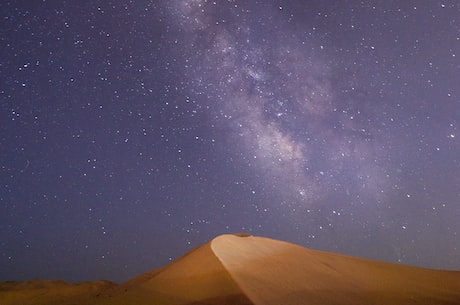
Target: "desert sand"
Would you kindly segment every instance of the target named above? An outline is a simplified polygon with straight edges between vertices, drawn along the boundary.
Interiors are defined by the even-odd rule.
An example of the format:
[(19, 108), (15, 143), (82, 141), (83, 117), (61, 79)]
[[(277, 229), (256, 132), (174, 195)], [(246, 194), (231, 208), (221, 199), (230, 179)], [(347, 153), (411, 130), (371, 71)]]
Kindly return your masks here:
[(412, 304), (425, 305), (460, 305), (460, 272), (433, 270), (388, 263), (309, 249), (293, 244), (267, 238), (241, 235), (223, 235), (202, 246), (195, 249), (176, 261), (158, 270), (151, 271), (122, 284), (116, 284), (106, 281), (71, 284), (60, 281), (48, 281), (10, 282), (0, 283), (0, 304), (5, 305), (77, 304), (114, 305), (144, 304), (157, 305), (203, 304), (264, 305), (276, 304), (293, 305), (356, 305), (360, 304), (387, 305), (408, 305)]

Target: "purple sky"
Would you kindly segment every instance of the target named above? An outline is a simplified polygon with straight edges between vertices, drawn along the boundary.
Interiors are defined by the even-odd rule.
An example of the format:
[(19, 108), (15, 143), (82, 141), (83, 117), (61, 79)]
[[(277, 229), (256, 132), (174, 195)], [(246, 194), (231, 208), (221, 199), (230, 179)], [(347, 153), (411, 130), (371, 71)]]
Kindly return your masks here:
[(460, 4), (454, 1), (216, 1), (194, 0), (152, 1), (42, 1), (0, 1), (0, 236), (0, 280), (61, 279), (76, 281), (103, 279), (122, 281), (166, 264), (220, 234), (241, 231), (293, 242), (306, 247), (431, 268), (460, 269)]

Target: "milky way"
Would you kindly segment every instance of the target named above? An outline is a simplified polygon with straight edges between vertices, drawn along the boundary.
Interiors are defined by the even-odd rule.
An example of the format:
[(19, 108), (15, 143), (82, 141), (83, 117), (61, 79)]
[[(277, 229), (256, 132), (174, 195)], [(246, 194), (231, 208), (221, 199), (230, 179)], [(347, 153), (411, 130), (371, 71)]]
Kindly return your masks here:
[[(323, 47), (318, 43), (314, 33), (304, 33), (290, 30), (288, 17), (284, 23), (282, 7), (277, 7), (272, 4), (249, 8), (241, 7), (234, 2), (219, 5), (204, 1), (180, 2), (178, 24), (191, 34), (185, 39), (182, 48), (196, 54), (190, 56), (185, 72), (194, 92), (194, 99), (206, 104), (216, 115), (216, 125), (228, 127), (233, 141), (241, 143), (249, 166), (253, 166), (255, 171), (262, 171), (267, 180), (268, 186), (276, 191), (294, 195), (290, 200), (299, 204), (307, 206), (331, 191), (344, 192), (344, 186), (360, 192), (367, 189), (378, 196), (378, 189), (386, 187), (384, 163), (379, 165), (377, 148), (379, 144), (370, 125), (362, 122), (360, 104), (350, 109), (332, 84), (332, 69), (321, 52)], [(236, 26), (231, 20), (241, 19)], [(258, 17), (252, 15), (257, 10)]]
[[(122, 280), (166, 263), (218, 234), (241, 231), (285, 240), (313, 248), (433, 268), (460, 269), (460, 171), (458, 129), (460, 114), (460, 50), (459, 5), (433, 1), (420, 1), (416, 3), (341, 1), (232, 1), (178, 0), (174, 1), (138, 1), (128, 4), (81, 5), (71, 1), (57, 5), (46, 2), (29, 5), (16, 0), (0, 5), (2, 14), (1, 41), (5, 46), (1, 58), (0, 156), (2, 160), (0, 204), (0, 269), (8, 271), (0, 279), (61, 278), (76, 280), (103, 278)], [(91, 265), (91, 270), (76, 270), (69, 260)], [(48, 255), (56, 261), (56, 267), (49, 266)]]

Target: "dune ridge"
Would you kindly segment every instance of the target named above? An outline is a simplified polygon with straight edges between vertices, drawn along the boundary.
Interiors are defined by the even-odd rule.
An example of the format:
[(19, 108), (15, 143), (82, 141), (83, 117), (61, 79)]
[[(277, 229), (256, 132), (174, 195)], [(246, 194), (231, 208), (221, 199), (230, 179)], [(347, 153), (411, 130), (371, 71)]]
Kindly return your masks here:
[(8, 282), (0, 283), (0, 305), (51, 305), (55, 304), (66, 305), (126, 305), (130, 304), (145, 305), (279, 305), (416, 305), (460, 305), (460, 271), (441, 271), (412, 267), (308, 249), (291, 243), (246, 234), (220, 235), (208, 243), (195, 249), (163, 268), (145, 273), (125, 283), (119, 285), (106, 281), (72, 284), (59, 281), (35, 281), (19, 283)]

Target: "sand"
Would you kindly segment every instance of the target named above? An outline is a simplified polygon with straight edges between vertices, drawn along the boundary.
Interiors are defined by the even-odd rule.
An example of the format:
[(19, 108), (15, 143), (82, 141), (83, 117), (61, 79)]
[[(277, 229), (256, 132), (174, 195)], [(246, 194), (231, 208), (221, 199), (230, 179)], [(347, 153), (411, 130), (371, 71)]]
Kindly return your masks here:
[(76, 284), (67, 283), (63, 281), (34, 280), (25, 282), (6, 282), (0, 283), (0, 305), (8, 305), (12, 304), (16, 305), (64, 305), (91, 304), (91, 300), (97, 300), (106, 291), (116, 287), (116, 284), (108, 281), (87, 282)]
[(282, 304), (286, 305), (293, 304), (326, 305), (331, 304), (379, 304), (383, 305), (408, 304), (460, 304), (460, 272), (431, 270), (381, 262), (307, 249), (296, 245), (270, 239), (252, 236), (243, 238), (232, 235), (224, 235), (212, 240), (211, 246), (216, 255), (247, 296), (257, 305)]
[(239, 305), (281, 305), (353, 305), (365, 304), (382, 305), (460, 305), (460, 272), (432, 270), (382, 262), (308, 249), (297, 245), (271, 239), (246, 235), (223, 235), (202, 246), (195, 249), (176, 261), (158, 270), (151, 271), (120, 285), (105, 281), (77, 284), (70, 284), (60, 281), (35, 281), (20, 283), (8, 282), (0, 284), (0, 305), (80, 304), (107, 305), (156, 305), (228, 304)]
[[(143, 275), (128, 282), (122, 285), (108, 296), (109, 304), (130, 304), (133, 300), (137, 304), (161, 304), (165, 305), (172, 304), (204, 304), (252, 304), (236, 284), (228, 272), (218, 259), (211, 248), (211, 242), (192, 251), (168, 266), (150, 275)], [(150, 300), (152, 303), (142, 303), (146, 300)]]

